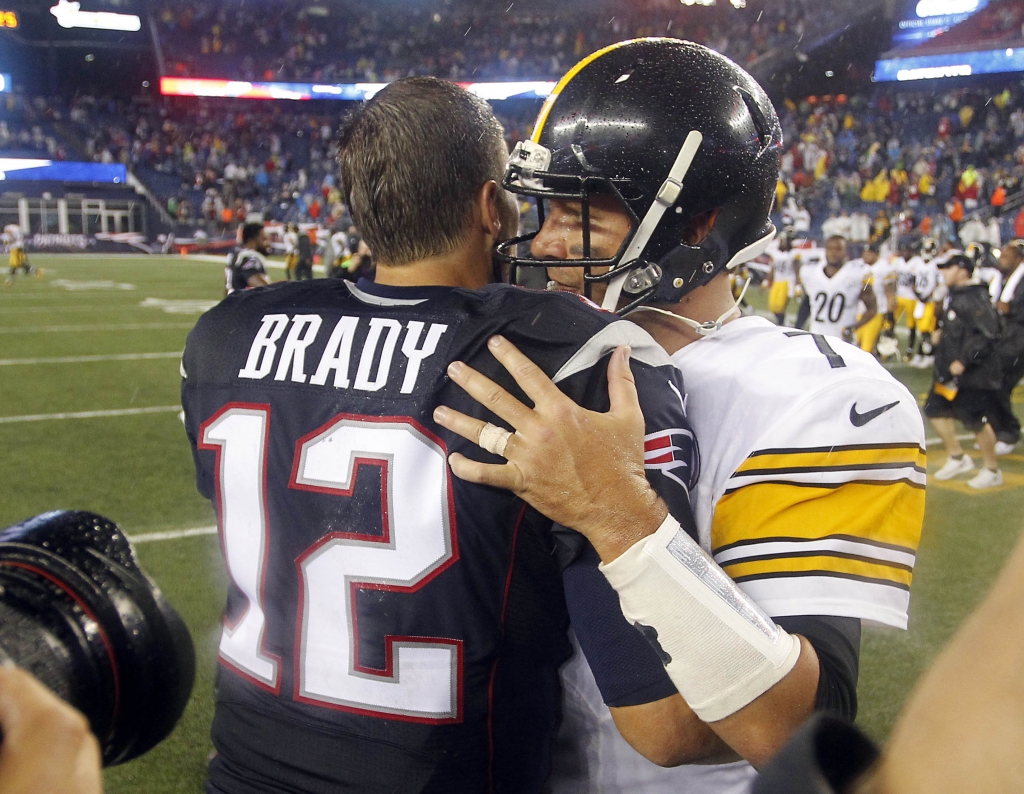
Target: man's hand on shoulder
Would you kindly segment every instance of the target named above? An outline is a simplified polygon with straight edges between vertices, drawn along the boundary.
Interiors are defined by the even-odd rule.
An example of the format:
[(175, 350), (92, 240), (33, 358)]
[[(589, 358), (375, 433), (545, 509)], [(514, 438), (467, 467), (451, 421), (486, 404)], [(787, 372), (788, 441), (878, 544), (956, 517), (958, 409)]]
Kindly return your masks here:
[[(606, 414), (583, 409), (560, 391), (545, 373), (503, 337), (492, 337), (488, 347), (533, 402), (534, 409), (524, 405), (499, 386), (460, 361), (451, 363), (448, 375), (470, 395), (516, 430), (504, 450), (505, 465), (479, 463), (455, 452), (450, 458), (451, 471), (464, 480), (509, 489), (554, 521), (585, 534), (606, 563), (615, 558), (639, 540), (654, 533), (669, 512), (644, 476), (644, 421), (629, 363), (629, 349), (621, 346), (612, 355), (608, 369), (610, 409)], [(486, 423), (441, 405), (434, 413), (435, 422), (477, 444)]]

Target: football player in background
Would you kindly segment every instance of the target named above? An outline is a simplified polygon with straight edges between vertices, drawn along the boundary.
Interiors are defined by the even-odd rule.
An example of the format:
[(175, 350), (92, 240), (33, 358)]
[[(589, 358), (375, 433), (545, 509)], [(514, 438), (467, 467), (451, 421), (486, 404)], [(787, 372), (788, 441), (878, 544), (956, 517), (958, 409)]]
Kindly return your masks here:
[(922, 240), (920, 255), (912, 260), (911, 265), (915, 275), (914, 290), (917, 300), (914, 311), (915, 326), (920, 335), (917, 351), (911, 359), (910, 365), (916, 368), (926, 369), (932, 366), (934, 360), (931, 336), (936, 327), (936, 303), (935, 296), (940, 284), (938, 268), (935, 260), (939, 253), (939, 245), (933, 237)]
[(24, 233), (19, 224), (8, 224), (4, 229), (4, 235), (6, 239), (9, 253), (9, 274), (5, 281), (5, 286), (12, 286), (16, 275), (19, 268), (25, 275), (34, 274), (38, 278), (42, 278), (42, 272), (31, 266), (28, 262), (26, 251), (26, 242)]
[(295, 268), (299, 260), (298, 244), (299, 244), (298, 224), (285, 224), (285, 231), (283, 235), (283, 241), (285, 249), (285, 269), (286, 279), (291, 280), (294, 276)]
[[(617, 44), (584, 60), (559, 83), (538, 117), (532, 139), (517, 146), (504, 182), (512, 191), (534, 197), (543, 213), (540, 231), (500, 247), (515, 265), (545, 265), (559, 289), (588, 294), (650, 330), (687, 379), (687, 411), (701, 441), (702, 469), (694, 499), (700, 549), (649, 503), (622, 499), (615, 471), (638, 453), (644, 434), (635, 420), (630, 445), (624, 442), (615, 402), (609, 415), (592, 414), (571, 405), (506, 339), (491, 346), (534, 403), (532, 410), (467, 366), (451, 370), (452, 378), (515, 426), (503, 467), (452, 456), (453, 471), (462, 479), (511, 488), (564, 523), (592, 537), (627, 617), (645, 628), (680, 693), (676, 725), (685, 739), (701, 744), (711, 732), (748, 760), (760, 765), (816, 709), (853, 719), (862, 619), (906, 629), (912, 568), (924, 513), (924, 430), (914, 397), (869, 355), (842, 341), (778, 327), (760, 316), (741, 317), (729, 288), (729, 271), (763, 251), (775, 233), (769, 215), (778, 168), (782, 132), (771, 102), (753, 79), (729, 60), (699, 45), (665, 38)], [(556, 758), (552, 791), (744, 792), (755, 772), (746, 762), (660, 770), (622, 743), (585, 660), (577, 653), (562, 672), (567, 690), (561, 758)], [(482, 433), (484, 423), (449, 410), (439, 421), (473, 441)], [(608, 511), (643, 515), (644, 537), (630, 535)], [(682, 633), (670, 628), (662, 609), (686, 617)], [(742, 588), (725, 578), (707, 554)]]
[(270, 283), (266, 270), (266, 256), (269, 252), (265, 229), (261, 223), (252, 222), (244, 225), (241, 230), (241, 245), (227, 255), (225, 269), (225, 297), (237, 291), (263, 286)]
[[(877, 302), (871, 283), (871, 268), (862, 260), (848, 260), (846, 238), (833, 236), (826, 241), (826, 260), (822, 264), (801, 266), (800, 272), (801, 283), (811, 302), (810, 333), (834, 336), (852, 343), (858, 330), (872, 321), (877, 313)], [(864, 303), (865, 310), (859, 314), (859, 303)]]
[(876, 243), (866, 243), (860, 258), (854, 263), (862, 263), (871, 269), (870, 282), (876, 301), (876, 313), (873, 318), (862, 324), (856, 334), (856, 340), (859, 347), (866, 352), (874, 353), (881, 334), (892, 335), (894, 324), (893, 314), (896, 303), (896, 287), (898, 275), (890, 257), (880, 255), (880, 246)]
[(916, 252), (921, 240), (902, 234), (898, 239), (897, 246), (898, 255), (893, 259), (897, 274), (897, 303), (895, 311), (895, 319), (897, 323), (904, 318), (909, 333), (905, 359), (908, 361), (912, 359), (916, 346), (918, 330), (916, 324), (915, 315), (918, 299), (915, 291), (917, 258)]
[(769, 280), (768, 309), (775, 316), (777, 325), (785, 325), (785, 313), (790, 299), (794, 294), (798, 282), (797, 267), (799, 252), (793, 250), (792, 241), (793, 231), (787, 228), (779, 236), (777, 245), (770, 247), (767, 252), (771, 260), (771, 269)]
[[(500, 184), (507, 156), (502, 129), (486, 102), (445, 80), (414, 78), (393, 82), (355, 112), (339, 139), (344, 199), (377, 261), (376, 281), (292, 281), (234, 294), (199, 319), (184, 352), (182, 399), (201, 492), (215, 501), (230, 582), (220, 654), (209, 794), (261, 791), (540, 792), (548, 773), (559, 700), (558, 668), (571, 652), (566, 633), (570, 616), (601, 684), (631, 720), (623, 730), (665, 725), (642, 739), (653, 756), (674, 734), (672, 684), (646, 640), (624, 619), (592, 548), (576, 533), (551, 533), (551, 522), (511, 493), (451, 478), (447, 455), (471, 445), (434, 423), (433, 412), (442, 400), (495, 424), (502, 421), (470, 400), (447, 378), (446, 367), (458, 357), (512, 385), (488, 351), (487, 339), (500, 332), (530, 352), (568, 395), (598, 410), (608, 405), (606, 367), (616, 346), (630, 344), (652, 452), (647, 474), (684, 525), (695, 531), (687, 497), (698, 472), (697, 448), (683, 410), (682, 380), (662, 349), (642, 329), (571, 297), (494, 284), (493, 244), (515, 232), (519, 213)], [(512, 432), (489, 423), (486, 443), (497, 462)], [(622, 487), (648, 492), (643, 466), (623, 474)]]
[(1003, 284), (997, 303), (997, 309), (1004, 319), (1004, 330), (997, 348), (1004, 372), (1003, 383), (999, 393), (999, 408), (993, 424), (998, 439), (996, 447), (997, 454), (1009, 454), (1020, 440), (1021, 425), (1012, 409), (1012, 393), (1024, 375), (1024, 240), (1014, 239), (1003, 246), (999, 253), (998, 266), (1004, 277)]

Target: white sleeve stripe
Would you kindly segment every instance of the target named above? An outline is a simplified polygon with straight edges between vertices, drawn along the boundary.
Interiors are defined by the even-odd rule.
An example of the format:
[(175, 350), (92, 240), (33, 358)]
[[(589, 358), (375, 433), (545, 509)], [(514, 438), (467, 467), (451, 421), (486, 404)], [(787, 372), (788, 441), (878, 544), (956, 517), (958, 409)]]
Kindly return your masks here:
[(671, 361), (663, 349), (643, 330), (629, 321), (620, 320), (607, 325), (589, 339), (559, 370), (553, 378), (554, 383), (558, 383), (597, 364), (599, 360), (619, 346), (628, 344), (631, 348), (631, 358), (653, 367), (671, 365)]
[(772, 618), (811, 614), (859, 618), (902, 629), (907, 629), (910, 592), (898, 588), (817, 575), (796, 580), (775, 579), (743, 582), (740, 587)]
[(845, 572), (818, 569), (806, 571), (772, 571), (733, 577), (734, 581), (738, 584), (754, 581), (771, 580), (801, 580), (812, 577), (851, 581), (893, 588), (909, 592), (910, 586), (902, 583), (880, 578)]
[(733, 547), (714, 554), (715, 560), (721, 565), (770, 557), (804, 556), (816, 552), (828, 553), (835, 552), (873, 562), (890, 563), (912, 569), (916, 560), (916, 555), (912, 552), (906, 552), (851, 540), (834, 538), (799, 540), (795, 539), (786, 541), (767, 539), (763, 542), (752, 542), (741, 547)]

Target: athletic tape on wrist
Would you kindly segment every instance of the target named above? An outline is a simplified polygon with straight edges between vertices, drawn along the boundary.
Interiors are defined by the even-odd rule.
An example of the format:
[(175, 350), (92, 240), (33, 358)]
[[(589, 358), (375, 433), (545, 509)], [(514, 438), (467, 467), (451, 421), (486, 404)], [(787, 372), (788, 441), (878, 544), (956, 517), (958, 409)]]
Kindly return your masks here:
[(655, 534), (638, 542), (617, 559), (599, 567), (619, 595), (622, 612), (629, 621), (655, 630), (645, 632), (649, 638), (656, 632), (656, 640), (669, 659), (665, 666), (671, 679), (692, 710), (705, 722), (718, 721), (743, 708), (787, 675), (799, 658), (800, 641), (775, 624), (721, 569), (707, 553), (669, 516)]

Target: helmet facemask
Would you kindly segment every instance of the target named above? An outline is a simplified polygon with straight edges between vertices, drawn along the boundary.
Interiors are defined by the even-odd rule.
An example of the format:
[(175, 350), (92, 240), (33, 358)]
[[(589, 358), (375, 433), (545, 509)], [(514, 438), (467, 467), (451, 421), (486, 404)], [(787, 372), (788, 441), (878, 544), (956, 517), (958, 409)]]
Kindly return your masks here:
[[(540, 144), (530, 141), (518, 142), (510, 156), (502, 184), (503, 188), (511, 193), (533, 199), (537, 214), (537, 227), (496, 246), (497, 258), (511, 266), (510, 281), (516, 284), (519, 267), (581, 267), (584, 271), (584, 294), (589, 300), (592, 296), (592, 284), (607, 282), (633, 265), (621, 260), (640, 223), (621, 191), (629, 191), (629, 179), (612, 179), (601, 175), (556, 173), (550, 170), (551, 152)], [(530, 249), (533, 241), (541, 231), (549, 214), (545, 204), (553, 199), (579, 204), (582, 229), (582, 256), (570, 260), (540, 259), (532, 255)], [(596, 194), (610, 196), (629, 219), (630, 228), (614, 254), (609, 257), (593, 257), (591, 227), (591, 197)], [(592, 269), (608, 267), (608, 272), (597, 274)], [(580, 151), (579, 158), (584, 165), (585, 159)]]
[[(551, 151), (533, 140), (518, 143), (509, 159), (502, 186), (510, 192), (535, 199), (538, 218), (537, 230), (523, 234), (497, 246), (497, 257), (512, 266), (511, 279), (515, 283), (518, 267), (543, 266), (580, 267), (584, 269), (584, 295), (590, 299), (592, 283), (606, 283), (610, 285), (602, 308), (623, 314), (655, 297), (663, 276), (663, 269), (659, 264), (644, 257), (648, 244), (666, 213), (674, 208), (682, 190), (683, 181), (701, 145), (702, 135), (692, 130), (685, 140), (673, 165), (641, 220), (627, 199), (632, 181), (585, 173), (577, 175), (550, 172)], [(553, 199), (580, 203), (582, 229), (582, 257), (569, 260), (541, 260), (531, 256), (520, 256), (518, 246), (531, 244), (544, 226), (546, 216), (544, 202)], [(601, 258), (592, 256), (590, 224), (590, 197), (595, 194), (610, 195), (630, 220), (630, 228), (614, 256)], [(703, 258), (704, 241), (698, 246), (689, 246), (682, 242), (676, 244), (672, 257), (687, 256)], [(573, 147), (576, 158), (585, 170), (589, 167), (581, 149)], [(621, 309), (617, 305), (622, 291), (630, 297)], [(595, 274), (593, 268), (608, 267), (608, 272)], [(714, 239), (706, 241), (712, 247), (717, 247)], [(674, 290), (680, 289), (683, 284), (674, 284)]]

